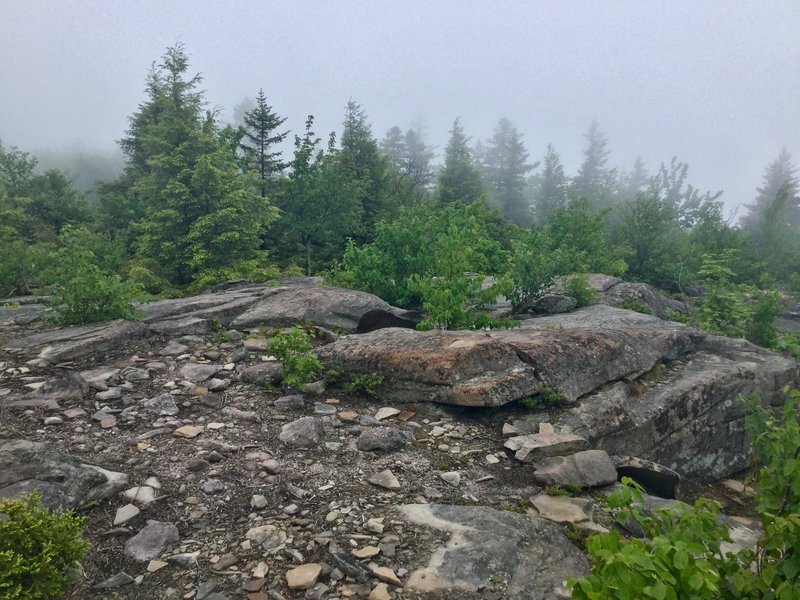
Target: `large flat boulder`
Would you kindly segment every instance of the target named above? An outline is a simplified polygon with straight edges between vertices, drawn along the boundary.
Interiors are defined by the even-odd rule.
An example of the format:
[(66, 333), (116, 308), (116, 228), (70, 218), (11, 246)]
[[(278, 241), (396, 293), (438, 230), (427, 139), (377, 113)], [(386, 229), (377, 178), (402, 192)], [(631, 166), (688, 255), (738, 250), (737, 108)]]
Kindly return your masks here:
[(61, 451), (49, 447), (44, 444), (20, 439), (0, 441), (0, 496), (14, 499), (30, 493), (35, 490), (41, 495), (43, 505), (56, 512), (84, 508), (96, 501), (109, 497), (127, 487), (127, 475), (106, 470), (94, 465), (87, 464)]
[(400, 328), (387, 328), (360, 335), (345, 336), (333, 343), (319, 348), (317, 354), (327, 367), (355, 374), (379, 373), (386, 381), (384, 396), (389, 400), (410, 402), (429, 401), (468, 406), (496, 406), (540, 392), (540, 386), (532, 368), (521, 360), (512, 346), (501, 342), (483, 332), (418, 331)]
[(338, 328), (349, 330), (355, 330), (363, 316), (371, 311), (379, 311), (391, 312), (393, 307), (376, 296), (365, 292), (326, 286), (316, 287), (292, 285), (265, 289), (257, 302), (234, 319), (230, 325), (237, 328), (243, 328), (261, 325), (280, 327), (309, 323), (329, 329)]
[(566, 537), (557, 525), (538, 517), (477, 506), (415, 504), (400, 507), (401, 513), (406, 520), (414, 525), (431, 528), (449, 534), (447, 542), (433, 551), (427, 565), (412, 572), (405, 587), (420, 592), (439, 594), (454, 590), (468, 592), (497, 591), (496, 597), (531, 600), (570, 597), (563, 584), (568, 577), (583, 577), (590, 571), (587, 559)]
[(53, 329), (30, 335), (22, 336), (5, 343), (3, 350), (27, 357), (36, 357), (54, 364), (94, 355), (101, 356), (110, 351), (118, 349), (124, 342), (144, 336), (147, 332), (143, 323), (118, 319), (110, 321), (85, 325)]
[(749, 447), (744, 428), (745, 408), (739, 398), (756, 394), (765, 403), (781, 403), (783, 386), (797, 383), (800, 377), (797, 361), (780, 356), (742, 340), (709, 336), (692, 355), (632, 384), (621, 382), (583, 398), (559, 417), (558, 424), (588, 439), (594, 447), (602, 448), (613, 454), (633, 455), (659, 463), (690, 479), (715, 480), (735, 473), (747, 467)]

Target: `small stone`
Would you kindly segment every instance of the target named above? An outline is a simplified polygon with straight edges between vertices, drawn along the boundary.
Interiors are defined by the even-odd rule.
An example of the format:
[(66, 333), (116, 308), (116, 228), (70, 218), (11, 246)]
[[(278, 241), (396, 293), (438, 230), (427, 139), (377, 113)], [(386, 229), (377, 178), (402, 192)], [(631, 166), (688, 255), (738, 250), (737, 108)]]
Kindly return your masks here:
[(326, 390), (326, 385), (324, 381), (320, 380), (315, 382), (310, 383), (305, 386), (304, 391), (310, 394), (319, 396), (324, 394)]
[(568, 523), (575, 524), (591, 520), (592, 512), (592, 501), (587, 499), (577, 498), (573, 498), (562, 496), (550, 496), (543, 493), (532, 498), (531, 501), (541, 517), (559, 523)]
[(80, 417), (86, 416), (87, 412), (81, 408), (75, 408), (71, 409), (68, 409), (63, 412), (64, 416), (69, 419), (74, 419)]
[(387, 419), (400, 414), (401, 412), (400, 410), (390, 407), (381, 407), (374, 416), (375, 419), (379, 421)]
[(104, 429), (111, 429), (117, 425), (117, 421), (115, 417), (110, 415), (99, 422), (100, 427)]
[(383, 519), (370, 518), (365, 524), (364, 527), (369, 531), (373, 533), (379, 534), (383, 534), (384, 528)]
[(180, 369), (180, 375), (187, 380), (198, 384), (203, 382), (208, 379), (217, 372), (219, 367), (217, 365), (193, 363), (188, 363)]
[(225, 484), (221, 480), (217, 479), (210, 479), (201, 484), (201, 490), (208, 494), (215, 494), (223, 492), (225, 489)]
[(453, 486), (458, 486), (460, 483), (460, 479), (461, 477), (459, 471), (453, 471), (449, 472), (441, 473), (440, 478), (447, 483)]
[(287, 584), (290, 589), (299, 590), (312, 588), (315, 584), (321, 572), (322, 568), (320, 564), (316, 563), (309, 563), (290, 570), (286, 573)]
[(197, 564), (197, 560), (200, 554), (200, 550), (190, 553), (183, 553), (172, 555), (167, 557), (167, 561), (179, 568), (187, 568), (193, 564)]
[(96, 398), (100, 401), (105, 401), (116, 400), (122, 398), (122, 389), (118, 387), (113, 387), (105, 391), (100, 392), (96, 394)]
[(554, 426), (550, 423), (546, 422), (539, 422), (539, 433), (544, 434), (554, 434), (555, 430)]
[(191, 439), (196, 437), (202, 433), (204, 429), (203, 427), (194, 426), (190, 425), (186, 425), (177, 429), (173, 432), (175, 436), (188, 439)]
[(373, 575), (382, 581), (386, 582), (399, 587), (403, 585), (395, 573), (391, 568), (383, 566), (376, 566), (371, 569)]
[(211, 422), (206, 424), (206, 428), (210, 430), (219, 430), (225, 428), (225, 423), (219, 422)]
[(253, 578), (260, 579), (265, 577), (268, 571), (268, 566), (264, 561), (260, 562), (252, 572)]
[(487, 464), (497, 464), (501, 461), (498, 457), (493, 454), (490, 454), (485, 456), (485, 460)]
[(268, 503), (266, 496), (256, 494), (252, 496), (250, 504), (252, 508), (258, 509), (262, 509), (266, 507)]
[(222, 409), (222, 413), (231, 418), (238, 421), (243, 421), (256, 422), (260, 421), (259, 415), (254, 411), (244, 411), (231, 406), (227, 406)]
[(64, 420), (60, 417), (56, 416), (52, 416), (50, 417), (46, 417), (43, 421), (44, 426), (50, 426), (63, 424)]
[(297, 504), (293, 503), (288, 505), (283, 508), (283, 512), (288, 515), (294, 515), (298, 513), (300, 509), (299, 508)]
[(214, 565), (211, 570), (220, 571), (227, 569), (237, 563), (239, 559), (236, 555), (231, 553), (227, 553), (221, 557), (219, 561)]
[(167, 566), (170, 563), (155, 559), (149, 562), (147, 568), (146, 567), (147, 572), (153, 573)]
[(113, 523), (114, 526), (123, 524), (137, 516), (140, 512), (139, 508), (132, 504), (127, 504), (117, 509)]
[(299, 395), (288, 395), (279, 398), (273, 403), (274, 407), (282, 411), (299, 411), (305, 409), (305, 402), (303, 396)]
[(370, 476), (367, 481), (372, 484), (390, 490), (397, 490), (401, 488), (399, 481), (389, 469), (376, 473)]
[(212, 378), (206, 382), (207, 389), (213, 392), (218, 392), (226, 390), (230, 384), (230, 380), (224, 379)]
[(142, 562), (148, 562), (161, 554), (168, 545), (178, 543), (180, 539), (177, 528), (171, 523), (150, 520), (147, 525), (138, 534), (131, 538), (125, 543), (124, 550), (125, 555), (134, 560)]
[(380, 583), (372, 590), (369, 596), (369, 600), (391, 600), (387, 583)]
[(324, 403), (314, 403), (314, 414), (318, 415), (325, 416), (333, 415), (337, 413), (337, 407)]
[(567, 433), (538, 433), (509, 438), (504, 444), (505, 448), (515, 452), (515, 458), (521, 462), (530, 463), (548, 457), (568, 454), (585, 450), (590, 446), (586, 439), (576, 435)]
[(172, 395), (168, 393), (163, 393), (153, 398), (147, 399), (142, 403), (145, 409), (149, 412), (159, 416), (174, 416), (179, 413), (179, 409)]
[(131, 502), (132, 502), (142, 505), (147, 504), (155, 500), (155, 489), (149, 486), (138, 486), (127, 489), (123, 493), (124, 497)]
[(93, 586), (94, 589), (110, 589), (132, 584), (135, 580), (133, 577), (124, 572), (119, 572), (113, 576)]
[(728, 479), (721, 482), (721, 485), (738, 494), (743, 495), (751, 496), (755, 494), (755, 490), (751, 487), (746, 485), (740, 481)]
[(339, 419), (345, 422), (355, 422), (359, 419), (359, 414), (354, 411), (344, 411), (337, 413)]
[(518, 428), (508, 423), (504, 423), (502, 429), (502, 435), (507, 437), (516, 436), (520, 434), (520, 432)]
[(371, 558), (379, 554), (380, 552), (380, 548), (373, 546), (365, 546), (365, 547), (358, 549), (352, 551), (353, 556), (360, 559)]
[(319, 437), (322, 431), (322, 424), (316, 417), (303, 417), (282, 426), (281, 431), (278, 437), (281, 441), (290, 446), (306, 447), (318, 445)]
[(257, 592), (261, 590), (267, 583), (267, 579), (263, 577), (253, 579), (244, 583), (243, 586), (244, 590), (248, 592)]
[(405, 446), (407, 441), (404, 435), (398, 430), (392, 427), (377, 427), (365, 429), (360, 435), (356, 442), (356, 446), (358, 450), (369, 452), (390, 452), (395, 451)]

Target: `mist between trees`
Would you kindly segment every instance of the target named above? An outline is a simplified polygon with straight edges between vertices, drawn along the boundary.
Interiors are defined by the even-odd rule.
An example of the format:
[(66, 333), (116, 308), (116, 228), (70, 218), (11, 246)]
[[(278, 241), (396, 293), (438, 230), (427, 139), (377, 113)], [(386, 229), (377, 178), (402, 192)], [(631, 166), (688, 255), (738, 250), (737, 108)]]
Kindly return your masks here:
[[(652, 168), (639, 159), (627, 170), (611, 167), (609, 141), (597, 122), (588, 128), (583, 163), (575, 175), (566, 174), (556, 147), (550, 144), (541, 160), (532, 158), (512, 121), (503, 117), (489, 140), (471, 140), (459, 118), (454, 118), (440, 166), (420, 130), (392, 127), (379, 141), (374, 135), (365, 109), (352, 98), (345, 107), (341, 135), (317, 133), (312, 115), (301, 132), (291, 132), (264, 90), (230, 123), (223, 122), (201, 89), (202, 76), (193, 73), (184, 46), (169, 47), (145, 77), (145, 97), (129, 118), (129, 126), (119, 142), (125, 169), (116, 179), (98, 182), (90, 192), (78, 191), (67, 174), (56, 170), (39, 171), (36, 158), (17, 148), (0, 148), (0, 296), (54, 292), (57, 307), (84, 302), (67, 320), (75, 322), (133, 314), (126, 299), (182, 295), (231, 279), (266, 280), (281, 275), (323, 274), (331, 283), (368, 290), (397, 305), (425, 309), (430, 326), (481, 326), (480, 311), (499, 292), (514, 300), (515, 310), (525, 311), (558, 276), (599, 271), (651, 284), (674, 294), (731, 293), (753, 312), (758, 293), (777, 284), (782, 290), (800, 289), (800, 187), (793, 158), (784, 149), (765, 170), (763, 182), (737, 224), (723, 214), (721, 192), (704, 192), (690, 184), (689, 166), (676, 158)], [(742, 335), (747, 326), (721, 322), (711, 328)], [(465, 273), (493, 276), (496, 285), (486, 290), (482, 279)], [(293, 151), (282, 151), (293, 138)]]

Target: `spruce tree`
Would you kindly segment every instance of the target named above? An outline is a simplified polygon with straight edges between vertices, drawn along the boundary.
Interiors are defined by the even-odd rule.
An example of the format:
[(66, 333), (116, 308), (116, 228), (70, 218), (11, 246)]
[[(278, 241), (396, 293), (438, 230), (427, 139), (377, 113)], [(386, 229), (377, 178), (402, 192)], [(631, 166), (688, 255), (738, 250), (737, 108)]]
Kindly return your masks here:
[(212, 283), (216, 280), (245, 276), (254, 277), (266, 267), (266, 255), (258, 249), (264, 229), (277, 215), (266, 200), (254, 191), (255, 186), (238, 168), (237, 158), (211, 113), (205, 111), (203, 92), (197, 88), (202, 80), (199, 74), (187, 78), (189, 59), (181, 44), (167, 50), (161, 61), (148, 77), (148, 99), (131, 119), (131, 127), (123, 144), (128, 160), (128, 169), (137, 199), (143, 203), (145, 216), (136, 226), (139, 261), (154, 275), (173, 285)]
[(244, 130), (240, 148), (244, 154), (242, 162), (247, 170), (252, 170), (258, 173), (261, 196), (266, 197), (272, 181), (279, 177), (288, 164), (281, 159), (282, 152), (273, 148), (285, 139), (290, 131), (276, 131), (287, 119), (280, 117), (267, 102), (263, 89), (260, 89), (253, 109), (243, 114)]
[(554, 148), (552, 144), (548, 144), (547, 151), (544, 158), (542, 172), (537, 179), (535, 187), (533, 208), (537, 224), (541, 226), (547, 222), (550, 216), (556, 209), (566, 206), (568, 199), (568, 186), (569, 182), (566, 176), (558, 153)]
[(493, 199), (507, 220), (524, 227), (530, 225), (532, 219), (531, 204), (526, 192), (526, 181), (525, 176), (534, 166), (527, 163), (528, 155), (522, 140), (522, 136), (508, 119), (502, 118), (498, 124), (493, 136), (488, 142), (486, 154), (486, 174), (492, 193)]
[(610, 169), (606, 166), (610, 153), (607, 136), (602, 132), (598, 123), (593, 120), (586, 135), (588, 145), (584, 153), (584, 160), (577, 175), (573, 181), (575, 194), (580, 197), (585, 197), (589, 199), (598, 207), (607, 207), (613, 204), (617, 191), (617, 173), (615, 169)]
[(440, 204), (450, 204), (455, 202), (472, 203), (479, 199), (485, 192), (480, 172), (474, 163), (473, 156), (468, 144), (468, 140), (457, 117), (453, 124), (444, 157), (444, 164), (439, 173), (437, 185), (437, 198)]

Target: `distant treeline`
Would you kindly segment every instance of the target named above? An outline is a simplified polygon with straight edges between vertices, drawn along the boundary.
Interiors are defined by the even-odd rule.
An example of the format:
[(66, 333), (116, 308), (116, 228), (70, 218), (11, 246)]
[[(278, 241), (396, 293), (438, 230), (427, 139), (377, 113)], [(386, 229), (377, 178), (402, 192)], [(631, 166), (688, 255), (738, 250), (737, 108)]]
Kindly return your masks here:
[(556, 276), (575, 272), (604, 271), (680, 293), (702, 284), (704, 259), (724, 256), (731, 283), (756, 285), (771, 281), (800, 287), (800, 188), (792, 158), (785, 150), (766, 169), (763, 182), (737, 225), (727, 221), (719, 195), (692, 187), (687, 165), (674, 158), (651, 173), (640, 159), (628, 171), (610, 167), (608, 140), (596, 122), (587, 130), (583, 164), (574, 176), (567, 175), (552, 144), (541, 160), (532, 160), (513, 122), (501, 118), (490, 140), (471, 144), (458, 118), (454, 120), (441, 165), (433, 165), (434, 153), (419, 130), (393, 127), (379, 140), (374, 136), (365, 110), (352, 99), (346, 106), (341, 134), (318, 137), (310, 115), (289, 156), (281, 151), (290, 133), (262, 89), (234, 123), (223, 123), (204, 96), (199, 75), (193, 75), (183, 46), (170, 47), (146, 76), (146, 96), (133, 113), (120, 143), (125, 168), (116, 179), (98, 182), (90, 193), (79, 191), (69, 173), (36, 169), (37, 158), (15, 148), (0, 148), (0, 295), (17, 295), (61, 287), (76, 277), (77, 265), (90, 264), (94, 274), (153, 296), (177, 295), (236, 278), (263, 280), (282, 274), (326, 274), (330, 280), (375, 291), (394, 303), (422, 307), (448, 275), (470, 271), (504, 280), (505, 290), (522, 307)]

